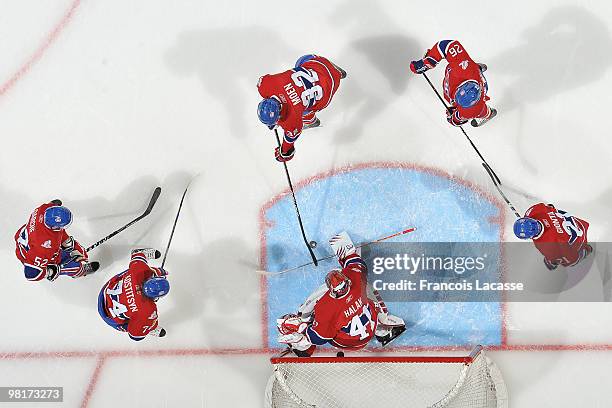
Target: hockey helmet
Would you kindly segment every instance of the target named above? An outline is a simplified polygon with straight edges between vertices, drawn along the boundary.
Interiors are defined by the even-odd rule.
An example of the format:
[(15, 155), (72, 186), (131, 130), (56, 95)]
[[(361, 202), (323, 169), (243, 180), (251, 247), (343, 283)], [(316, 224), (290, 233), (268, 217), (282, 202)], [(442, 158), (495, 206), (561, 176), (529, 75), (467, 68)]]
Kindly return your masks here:
[(55, 205), (47, 208), (44, 213), (44, 225), (53, 230), (60, 230), (65, 228), (71, 224), (72, 220), (72, 215), (69, 209), (63, 206), (59, 206)]
[(473, 106), (480, 100), (482, 93), (481, 87), (478, 82), (473, 80), (469, 80), (462, 83), (457, 89), (455, 93), (455, 99), (458, 105), (464, 108), (468, 108)]
[(260, 121), (264, 124), (271, 128), (277, 124), (280, 117), (281, 111), (281, 103), (277, 99), (273, 98), (266, 98), (261, 101), (258, 105), (257, 113)]
[(311, 54), (307, 54), (302, 56), (297, 60), (295, 64), (295, 68), (299, 68), (300, 67), (306, 62), (315, 58), (315, 55)]
[(523, 239), (528, 239), (533, 238), (541, 234), (543, 229), (543, 225), (537, 220), (529, 217), (523, 217), (516, 220), (513, 227), (514, 233), (518, 238)]
[(167, 279), (162, 277), (152, 277), (144, 282), (143, 287), (143, 291), (144, 295), (150, 298), (155, 300), (166, 295), (169, 291), (170, 287), (169, 283)]
[(342, 272), (340, 269), (334, 269), (327, 274), (325, 281), (328, 288), (332, 297), (337, 298), (341, 298), (345, 296), (350, 290), (351, 282)]

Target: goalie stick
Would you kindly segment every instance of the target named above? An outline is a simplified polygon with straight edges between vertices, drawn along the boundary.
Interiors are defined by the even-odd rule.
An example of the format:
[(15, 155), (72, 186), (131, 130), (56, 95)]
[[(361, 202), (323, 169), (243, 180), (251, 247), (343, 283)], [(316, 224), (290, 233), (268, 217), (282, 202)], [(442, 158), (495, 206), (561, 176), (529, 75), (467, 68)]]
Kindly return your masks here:
[[(376, 243), (380, 242), (402, 235), (412, 232), (416, 231), (417, 227), (412, 227), (402, 231), (371, 241), (357, 245), (356, 248), (360, 248)], [(255, 272), (262, 275), (270, 276), (274, 276), (284, 274), (301, 268), (310, 265), (314, 262), (309, 262), (304, 264), (276, 272), (272, 272), (261, 270), (256, 270)], [(326, 256), (316, 260), (319, 262), (325, 260), (331, 259), (337, 255), (333, 254), (332, 255)]]
[(144, 212), (139, 216), (122, 227), (114, 231), (100, 240), (86, 248), (86, 252), (88, 252), (121, 232), (128, 228), (135, 223), (139, 221), (151, 213), (152, 210), (161, 193), (161, 187), (156, 187), (152, 195), (148, 205)]
[(181, 211), (185, 197), (190, 186), (193, 181), (199, 174), (195, 174), (189, 182), (184, 191), (182, 195), (176, 215), (171, 232), (165, 251), (163, 259), (161, 264), (161, 268), (164, 267), (169, 250), (173, 237), (177, 224)]
[[(299, 209), (292, 184), (287, 164), (286, 162), (283, 162), (284, 167), (287, 179), (293, 199), (294, 206), (296, 211), (298, 221), (303, 239), (307, 247), (309, 252), (312, 259), (312, 263), (316, 266), (318, 266), (318, 261), (312, 249), (317, 246), (315, 241), (308, 241), (305, 232)], [(276, 127), (274, 131), (279, 150), (279, 153), (281, 148), (281, 144)]]

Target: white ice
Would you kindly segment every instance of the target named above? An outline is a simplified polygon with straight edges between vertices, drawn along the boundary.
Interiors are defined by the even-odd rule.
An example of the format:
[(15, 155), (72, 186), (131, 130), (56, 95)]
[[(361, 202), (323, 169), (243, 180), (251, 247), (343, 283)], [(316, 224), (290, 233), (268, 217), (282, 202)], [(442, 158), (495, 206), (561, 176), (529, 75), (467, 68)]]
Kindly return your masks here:
[[(350, 72), (331, 105), (320, 116), (324, 126), (304, 133), (290, 167), (295, 181), (343, 165), (379, 160), (410, 162), (436, 167), (469, 180), (496, 194), (464, 137), (446, 123), (439, 101), (422, 79), (411, 75), (407, 65), (440, 39), (459, 38), (474, 58), (487, 64), (491, 101), (500, 115), (482, 129), (470, 130), (475, 142), (507, 186), (513, 202), (523, 210), (536, 200), (550, 201), (591, 221), (590, 240), (612, 240), (612, 146), (609, 135), (612, 77), (612, 6), (603, 1), (554, 0), (505, 2), (482, 1), (464, 2), (335, 1), (302, 3), (281, 1), (179, 1), (3, 0), (0, 15), (0, 212), (2, 280), (0, 385), (56, 385), (65, 387), (65, 406), (220, 407), (260, 407), (271, 367), (262, 348), (259, 287), (259, 210), (266, 201), (286, 188), (284, 174), (273, 158), (274, 140), (256, 118), (258, 76), (287, 69), (302, 54), (314, 52), (329, 57)], [(581, 304), (519, 304), (509, 306), (509, 344), (562, 345), (567, 351), (501, 351), (491, 353), (506, 378), (512, 407), (611, 407), (609, 368), (612, 364), (612, 309), (608, 303)], [(149, 218), (94, 251), (105, 268), (87, 279), (32, 283), (25, 280), (14, 254), (13, 234), (36, 205), (59, 196), (76, 214), (71, 233), (87, 244), (138, 215), (156, 184), (164, 188), (156, 209)], [(162, 322), (170, 334), (165, 338), (134, 342), (108, 328), (96, 313), (96, 296), (106, 279), (125, 268), (130, 247), (148, 245), (164, 249), (183, 186), (199, 173), (188, 196), (167, 263), (173, 283), (171, 295), (159, 303)], [(440, 67), (430, 75), (439, 85), (443, 71)], [(609, 345), (595, 352), (593, 345)]]

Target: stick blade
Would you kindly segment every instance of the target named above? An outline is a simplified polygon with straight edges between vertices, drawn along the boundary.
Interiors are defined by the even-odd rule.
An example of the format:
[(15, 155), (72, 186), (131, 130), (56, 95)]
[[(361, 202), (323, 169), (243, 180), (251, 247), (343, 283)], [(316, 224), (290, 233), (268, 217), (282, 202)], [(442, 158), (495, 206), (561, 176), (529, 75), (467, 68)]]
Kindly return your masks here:
[(150, 201), (144, 214), (149, 214), (152, 210), (161, 193), (162, 190), (160, 186), (156, 187), (151, 197)]

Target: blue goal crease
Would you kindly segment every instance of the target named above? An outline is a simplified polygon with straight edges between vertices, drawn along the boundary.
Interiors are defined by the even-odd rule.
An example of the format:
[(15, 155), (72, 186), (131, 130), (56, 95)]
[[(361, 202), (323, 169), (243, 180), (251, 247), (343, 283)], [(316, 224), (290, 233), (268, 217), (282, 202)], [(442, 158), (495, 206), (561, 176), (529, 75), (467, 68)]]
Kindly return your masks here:
[[(345, 229), (356, 243), (383, 237), (410, 227), (418, 227), (416, 232), (399, 237), (394, 241), (417, 242), (499, 242), (500, 225), (489, 221), (499, 216), (499, 208), (492, 202), (468, 187), (443, 176), (412, 168), (367, 168), (338, 173), (312, 182), (295, 192), (308, 239), (319, 243), (314, 250), (318, 258), (331, 254), (327, 239)], [(406, 320), (408, 330), (393, 344), (399, 346), (439, 347), (443, 346), (500, 345), (502, 340), (502, 310), (500, 302), (426, 303), (386, 302), (390, 312)], [(300, 234), (292, 198), (286, 195), (269, 208), (264, 213), (266, 224), (270, 226), (265, 232), (266, 252), (265, 264), (268, 271), (277, 271), (306, 263), (311, 260)], [(308, 295), (323, 283), (326, 273), (338, 264), (335, 258), (282, 275), (267, 278), (267, 304), (269, 320), (268, 335), (270, 347), (278, 347), (277, 339), (276, 318), (296, 310)]]

